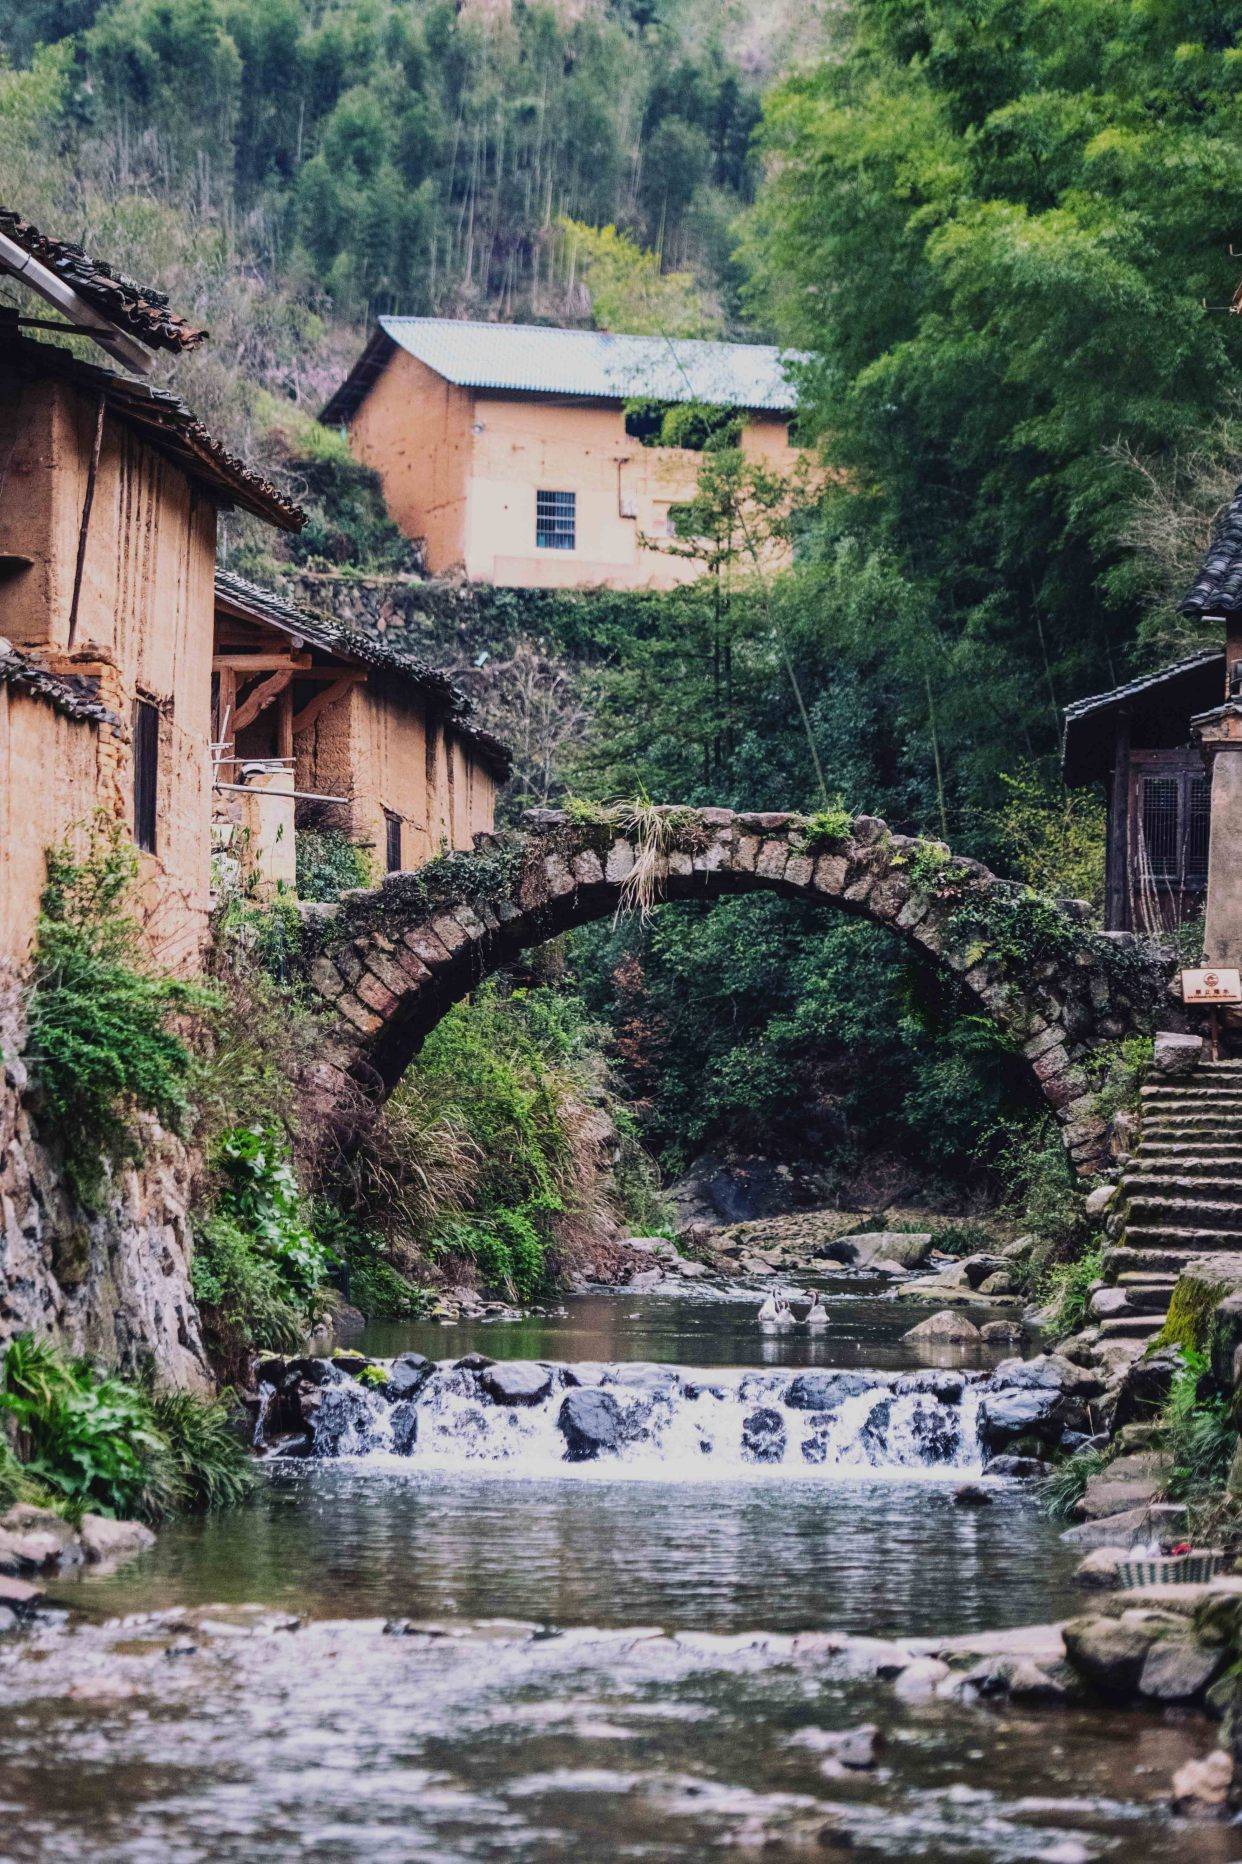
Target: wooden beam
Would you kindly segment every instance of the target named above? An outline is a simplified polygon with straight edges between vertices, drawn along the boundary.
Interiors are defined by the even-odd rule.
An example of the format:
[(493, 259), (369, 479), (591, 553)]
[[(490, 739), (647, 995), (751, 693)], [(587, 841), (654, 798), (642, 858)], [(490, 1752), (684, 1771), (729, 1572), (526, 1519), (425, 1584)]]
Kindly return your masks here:
[(311, 658), (310, 654), (294, 655), (287, 653), (225, 653), (216, 653), (213, 659), (213, 670), (218, 671), (229, 669), (242, 673), (251, 672), (255, 673), (283, 669), (302, 669), (311, 667)]
[(1107, 832), (1105, 930), (1128, 930), (1131, 924), (1130, 850), (1129, 846), (1131, 726), (1128, 712), (1123, 707), (1117, 714), (1114, 726), (1113, 756), (1109, 780), (1108, 820)]
[(280, 693), (278, 703), (277, 734), (277, 756), (283, 759), (292, 759), (294, 752), (292, 723), (293, 719), (293, 691), (291, 683)]
[(318, 693), (292, 718), (291, 729), (294, 736), (309, 728), (324, 711), (346, 696), (354, 685), (365, 682), (366, 674), (359, 671), (342, 674), (331, 684)]
[(295, 675), (293, 669), (286, 668), (275, 673), (255, 687), (237, 709), (233, 726), (234, 741), (239, 733), (251, 724), (279, 695), (290, 683)]

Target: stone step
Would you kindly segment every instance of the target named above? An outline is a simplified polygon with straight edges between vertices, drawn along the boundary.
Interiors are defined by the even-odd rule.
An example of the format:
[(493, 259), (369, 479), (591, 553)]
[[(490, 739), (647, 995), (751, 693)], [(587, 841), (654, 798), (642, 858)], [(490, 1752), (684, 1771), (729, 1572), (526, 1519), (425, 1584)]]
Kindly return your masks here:
[(1141, 1128), (1140, 1145), (1145, 1145), (1153, 1141), (1188, 1143), (1201, 1140), (1213, 1143), (1237, 1146), (1242, 1143), (1242, 1121), (1204, 1114), (1145, 1120)]
[(1169, 1251), (1180, 1251), (1183, 1255), (1204, 1254), (1218, 1252), (1242, 1254), (1242, 1235), (1239, 1231), (1175, 1226), (1165, 1224), (1127, 1223), (1126, 1232), (1127, 1242), (1137, 1248), (1151, 1248)]
[(1203, 1077), (1197, 1076), (1164, 1082), (1147, 1083), (1140, 1088), (1140, 1102), (1145, 1105), (1174, 1098), (1231, 1097), (1242, 1097), (1242, 1078)]
[(1164, 1314), (1137, 1313), (1133, 1315), (1121, 1315), (1100, 1322), (1101, 1337), (1105, 1339), (1137, 1339), (1150, 1338), (1160, 1331), (1164, 1323)]
[(1120, 1193), (1127, 1197), (1182, 1197), (1193, 1202), (1218, 1201), (1229, 1204), (1242, 1201), (1242, 1173), (1225, 1172), (1206, 1163), (1198, 1170), (1188, 1169), (1185, 1161), (1171, 1159), (1167, 1161), (1140, 1162), (1127, 1170), (1120, 1182)]
[(1242, 1148), (1226, 1144), (1183, 1144), (1161, 1141), (1149, 1146), (1146, 1142), (1142, 1143), (1126, 1169), (1126, 1176), (1154, 1171), (1173, 1170), (1189, 1176), (1218, 1176), (1234, 1178), (1242, 1184)]
[(1237, 1246), (1242, 1250), (1242, 1202), (1235, 1199), (1175, 1197), (1156, 1192), (1144, 1191), (1129, 1197), (1128, 1224), (1155, 1225), (1189, 1229), (1201, 1225), (1211, 1232), (1234, 1232), (1239, 1238)]
[(1173, 1289), (1176, 1285), (1176, 1278), (1144, 1284), (1118, 1282), (1118, 1286), (1123, 1287), (1129, 1307), (1139, 1314), (1167, 1316)]
[(1126, 1274), (1135, 1274), (1143, 1277), (1164, 1276), (1174, 1284), (1187, 1258), (1184, 1251), (1116, 1244), (1106, 1251), (1103, 1260), (1103, 1272), (1106, 1279), (1118, 1283)]

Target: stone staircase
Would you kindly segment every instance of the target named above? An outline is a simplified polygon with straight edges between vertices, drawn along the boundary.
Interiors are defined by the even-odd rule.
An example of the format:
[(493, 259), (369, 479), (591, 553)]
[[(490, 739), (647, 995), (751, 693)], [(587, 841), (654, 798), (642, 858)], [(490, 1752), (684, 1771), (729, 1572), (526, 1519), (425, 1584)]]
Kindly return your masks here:
[(1190, 1074), (1143, 1087), (1139, 1144), (1119, 1183), (1119, 1207), (1124, 1217), (1124, 1232), (1105, 1258), (1105, 1273), (1112, 1286), (1094, 1298), (1102, 1338), (1145, 1340), (1161, 1329), (1179, 1273), (1189, 1259), (1217, 1252), (1242, 1255), (1242, 1061), (1201, 1062)]

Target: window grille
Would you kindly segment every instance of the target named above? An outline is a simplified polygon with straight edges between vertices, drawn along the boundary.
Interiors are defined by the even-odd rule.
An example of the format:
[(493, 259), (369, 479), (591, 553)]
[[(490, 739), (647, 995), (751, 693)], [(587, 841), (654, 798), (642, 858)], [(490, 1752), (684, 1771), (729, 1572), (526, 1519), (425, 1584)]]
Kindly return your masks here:
[(1210, 780), (1206, 777), (1192, 777), (1189, 786), (1189, 795), (1186, 873), (1188, 881), (1205, 884), (1207, 880), (1210, 818)]
[(538, 490), (536, 494), (536, 544), (538, 548), (572, 550), (576, 548), (576, 493)]
[(1142, 828), (1151, 878), (1157, 881), (1178, 881), (1181, 865), (1179, 858), (1179, 783), (1175, 777), (1147, 777), (1142, 782)]
[(402, 871), (402, 851), (401, 847), (402, 829), (401, 819), (391, 812), (385, 810), (386, 840), (386, 868), (389, 873)]
[(134, 838), (139, 849), (153, 854), (156, 850), (159, 736), (160, 720), (159, 708), (149, 700), (135, 699), (133, 709)]

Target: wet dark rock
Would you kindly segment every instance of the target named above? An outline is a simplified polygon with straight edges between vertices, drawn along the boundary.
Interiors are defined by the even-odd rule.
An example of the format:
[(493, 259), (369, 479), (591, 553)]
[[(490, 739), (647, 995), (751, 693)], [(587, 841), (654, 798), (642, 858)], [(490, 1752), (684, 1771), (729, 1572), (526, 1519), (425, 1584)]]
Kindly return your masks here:
[(313, 1446), (304, 1429), (265, 1435), (262, 1445), (258, 1447), (263, 1455), (283, 1458), (308, 1456)]
[(993, 1385), (1007, 1389), (1048, 1391), (1079, 1399), (1098, 1397), (1104, 1391), (1104, 1381), (1093, 1371), (1077, 1364), (1059, 1354), (1041, 1354), (1029, 1359), (1012, 1358), (999, 1363), (992, 1374)]
[(990, 1345), (1006, 1345), (1021, 1344), (1025, 1337), (1025, 1329), (1021, 1322), (1006, 1320), (996, 1320), (985, 1323), (980, 1330), (983, 1341)]
[(1057, 1412), (1059, 1400), (1056, 1391), (1036, 1388), (1027, 1390), (1013, 1389), (990, 1392), (981, 1402), (978, 1415), (980, 1438), (986, 1449), (995, 1451), (1011, 1446), (1019, 1439), (1032, 1435), (1042, 1441), (1055, 1442), (1062, 1428)]
[(893, 1400), (888, 1397), (876, 1402), (871, 1408), (861, 1426), (858, 1438), (860, 1447), (873, 1463), (881, 1460), (886, 1453), (889, 1428), (891, 1423)]
[(418, 1430), (418, 1411), (411, 1399), (400, 1399), (392, 1404), (389, 1416), (393, 1452), (402, 1455), (411, 1455), (416, 1442)]
[(954, 1405), (960, 1403), (965, 1387), (965, 1378), (958, 1372), (929, 1369), (905, 1375), (899, 1378), (894, 1388), (895, 1395), (899, 1397), (917, 1394), (926, 1394), (947, 1405)]
[(783, 1460), (787, 1442), (784, 1420), (779, 1412), (770, 1407), (758, 1407), (744, 1418), (742, 1429), (742, 1450), (747, 1459), (754, 1462), (777, 1463)]
[(464, 1355), (454, 1362), (453, 1369), (474, 1372), (480, 1372), (496, 1363), (493, 1359), (483, 1353), (471, 1352)]
[(984, 1470), (985, 1474), (1018, 1479), (1029, 1479), (1047, 1474), (1047, 1464), (1038, 1458), (1011, 1454), (1000, 1454), (985, 1462)]
[(611, 1367), (604, 1382), (613, 1385), (655, 1391), (668, 1392), (680, 1387), (679, 1374), (670, 1367), (645, 1362), (635, 1362)]
[(1180, 1353), (1174, 1349), (1151, 1353), (1134, 1361), (1126, 1371), (1119, 1388), (1111, 1423), (1114, 1434), (1133, 1421), (1149, 1421), (1164, 1407), (1174, 1377), (1182, 1364)]
[(953, 1490), (952, 1502), (957, 1506), (974, 1508), (992, 1505), (992, 1497), (987, 1489), (977, 1484), (966, 1483)]
[(924, 1461), (929, 1464), (951, 1461), (959, 1448), (961, 1437), (960, 1421), (956, 1413), (931, 1398), (921, 1398), (915, 1408), (911, 1418), (911, 1427)]
[(723, 1400), (725, 1396), (724, 1388), (720, 1385), (696, 1381), (686, 1380), (684, 1384), (684, 1392), (687, 1400), (694, 1400), (706, 1396), (719, 1400)]
[[(287, 1390), (302, 1382), (315, 1387), (338, 1384), (344, 1381), (348, 1375), (345, 1368), (326, 1358), (301, 1356), (283, 1362), (261, 1361), (256, 1376), (261, 1383), (275, 1383), (278, 1389)], [(264, 1372), (279, 1363), (283, 1363), (284, 1378), (267, 1379)]]
[(14, 1576), (0, 1574), (0, 1609), (13, 1613), (16, 1617), (20, 1617), (36, 1609), (43, 1595), (41, 1589), (35, 1584)]
[(322, 1391), (313, 1414), (312, 1428), (316, 1455), (322, 1456), (347, 1454), (358, 1448), (371, 1430), (372, 1409), (366, 1393), (350, 1380)]
[(1167, 1614), (1149, 1610), (1126, 1610), (1116, 1617), (1088, 1617), (1071, 1620), (1062, 1628), (1067, 1657), (1075, 1672), (1100, 1693), (1119, 1699), (1135, 1694), (1150, 1651), (1166, 1635), (1184, 1630), (1184, 1624)]
[(578, 1387), (567, 1392), (557, 1417), (557, 1425), (566, 1440), (566, 1461), (591, 1460), (603, 1452), (615, 1452), (621, 1447), (625, 1433), (625, 1419), (617, 1400), (600, 1387)]
[(354, 1378), (358, 1377), (372, 1362), (367, 1356), (355, 1350), (338, 1350), (332, 1356), (331, 1363), (336, 1370)]
[(1139, 1692), (1148, 1701), (1192, 1703), (1200, 1699), (1228, 1661), (1227, 1650), (1200, 1644), (1193, 1636), (1163, 1638), (1152, 1646), (1144, 1660), (1138, 1683)]
[(792, 1408), (810, 1411), (830, 1411), (848, 1399), (872, 1389), (880, 1382), (874, 1374), (846, 1372), (829, 1372), (809, 1371), (797, 1375), (785, 1390), (784, 1403)]
[(417, 1352), (405, 1352), (393, 1360), (384, 1392), (385, 1396), (394, 1401), (406, 1400), (416, 1397), (435, 1371), (435, 1363)]
[(1028, 1658), (1009, 1655), (997, 1655), (983, 1658), (968, 1671), (961, 1680), (962, 1691), (978, 1698), (988, 1699), (1005, 1697), (1012, 1700), (1050, 1703), (1063, 1701), (1069, 1693), (1065, 1682)]
[(531, 1405), (539, 1402), (550, 1393), (552, 1385), (552, 1374), (548, 1367), (533, 1361), (490, 1362), (482, 1372), (480, 1382), (483, 1389), (496, 1403), (508, 1405)]

